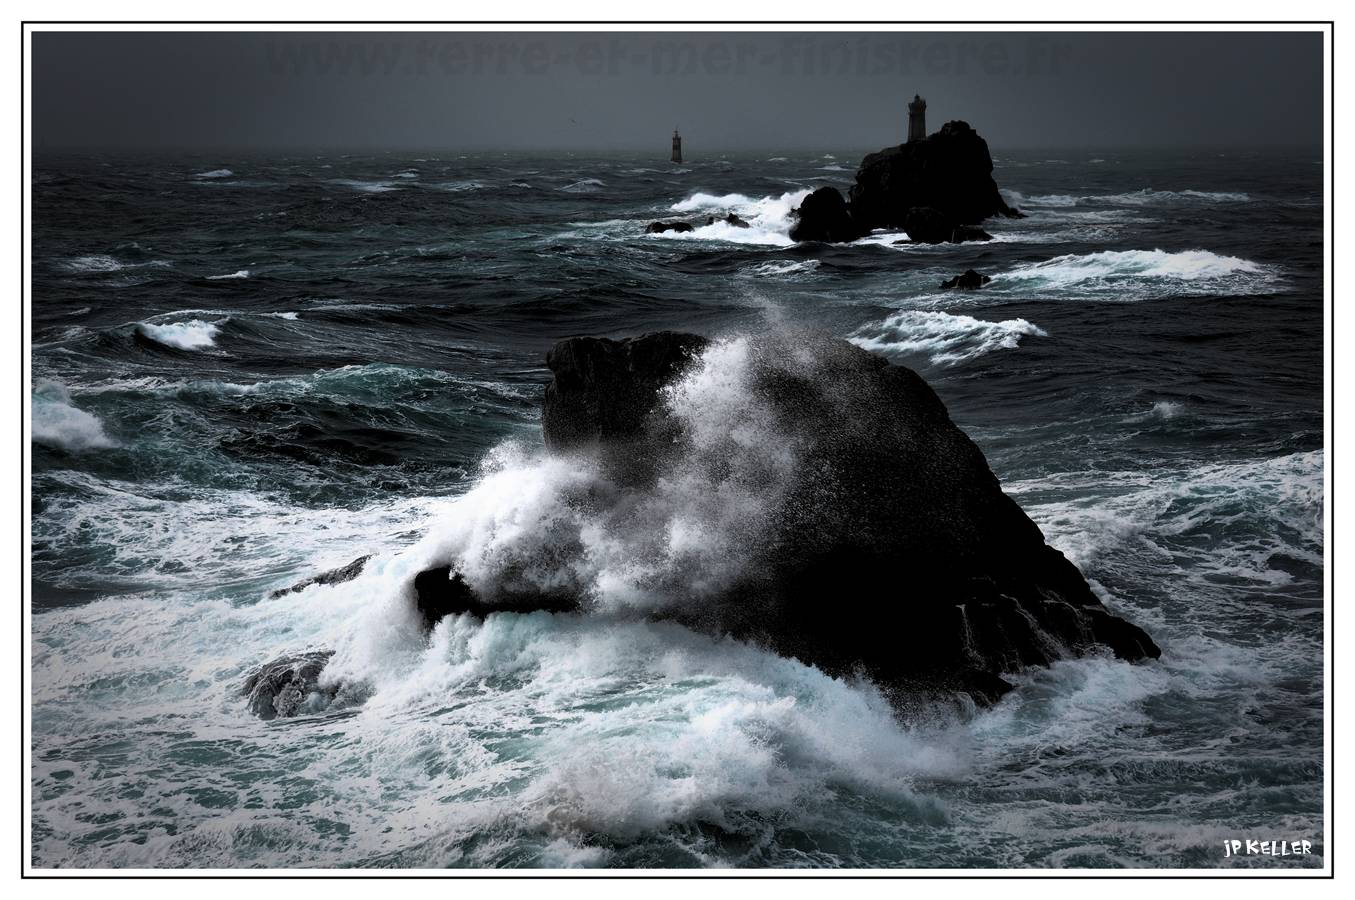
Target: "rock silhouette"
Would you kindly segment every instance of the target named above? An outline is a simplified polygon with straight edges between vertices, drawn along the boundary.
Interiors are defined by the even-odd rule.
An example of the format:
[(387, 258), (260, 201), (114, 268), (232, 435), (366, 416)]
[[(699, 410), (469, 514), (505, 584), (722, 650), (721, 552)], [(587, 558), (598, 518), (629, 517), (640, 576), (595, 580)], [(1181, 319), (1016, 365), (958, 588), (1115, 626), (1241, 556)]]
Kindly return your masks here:
[(979, 273), (971, 268), (962, 274), (942, 282), (939, 286), (943, 289), (975, 290), (980, 288), (991, 281), (991, 277)]
[(928, 243), (956, 242), (991, 239), (982, 229), (972, 228), (992, 216), (1021, 217), (1021, 213), (1004, 202), (992, 175), (993, 165), (986, 142), (964, 121), (951, 121), (929, 136), (867, 155), (858, 169), (847, 199), (839, 204), (832, 196), (842, 197), (834, 188), (820, 188), (803, 201), (791, 237), (796, 240), (851, 241), (878, 229), (905, 229), (913, 240)]

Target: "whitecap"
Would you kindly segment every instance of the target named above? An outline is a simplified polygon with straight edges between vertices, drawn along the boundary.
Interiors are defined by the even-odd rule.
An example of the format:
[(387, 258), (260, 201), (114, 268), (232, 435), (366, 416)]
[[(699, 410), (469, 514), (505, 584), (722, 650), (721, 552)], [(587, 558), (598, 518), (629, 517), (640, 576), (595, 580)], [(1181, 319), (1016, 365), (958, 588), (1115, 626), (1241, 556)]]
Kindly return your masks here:
[[(483, 182), (475, 180), (461, 180), (457, 181), (442, 182), (430, 185), (439, 190), (456, 193), (478, 190), (485, 187)], [(519, 186), (519, 183), (514, 182), (512, 186)]]
[(230, 168), (221, 168), (193, 174), (195, 178), (204, 179), (218, 179), (231, 177), (235, 174)]
[(391, 181), (373, 181), (350, 179), (335, 179), (331, 183), (347, 187), (362, 193), (383, 193), (398, 190), (399, 186)]
[(1024, 264), (994, 277), (992, 287), (1005, 291), (1068, 293), (1084, 297), (1127, 300), (1176, 295), (1256, 294), (1272, 291), (1280, 277), (1275, 267), (1203, 250), (1168, 251), (1154, 250), (1103, 251), (1082, 255), (1070, 254), (1035, 263)]
[(84, 273), (113, 272), (125, 269), (129, 266), (108, 255), (87, 255), (73, 258), (62, 264), (67, 271)]
[(1022, 336), (1048, 336), (1044, 330), (1024, 319), (1013, 319), (996, 322), (936, 311), (905, 310), (891, 315), (881, 322), (861, 327), (847, 339), (864, 349), (888, 355), (926, 355), (933, 364), (953, 364), (971, 360), (995, 350), (1019, 348)]
[(205, 280), (225, 280), (246, 279), (250, 277), (250, 271), (247, 269), (241, 269), (232, 273), (226, 274), (207, 276)]
[(167, 346), (184, 350), (200, 350), (215, 346), (215, 338), (219, 331), (218, 323), (212, 323), (201, 320), (165, 324), (139, 323), (136, 328), (146, 337)]
[(785, 260), (763, 263), (753, 266), (746, 270), (748, 274), (758, 276), (783, 277), (792, 277), (812, 274), (817, 271), (820, 265), (820, 261), (815, 259), (797, 261), (793, 260)]
[(1145, 189), (1115, 194), (1095, 195), (1051, 194), (1027, 196), (1018, 191), (1006, 191), (1016, 204), (1025, 207), (1045, 207), (1060, 208), (1084, 205), (1143, 206), (1188, 202), (1201, 203), (1234, 203), (1247, 202), (1252, 199), (1249, 194), (1242, 192), (1210, 192), (1189, 189), (1178, 191)]
[(585, 178), (562, 187), (558, 189), (563, 192), (574, 193), (592, 193), (605, 186), (604, 182), (595, 178)]
[(106, 434), (103, 423), (98, 417), (74, 405), (70, 394), (63, 384), (47, 380), (36, 387), (32, 396), (32, 441), (73, 451), (113, 447), (117, 444)]

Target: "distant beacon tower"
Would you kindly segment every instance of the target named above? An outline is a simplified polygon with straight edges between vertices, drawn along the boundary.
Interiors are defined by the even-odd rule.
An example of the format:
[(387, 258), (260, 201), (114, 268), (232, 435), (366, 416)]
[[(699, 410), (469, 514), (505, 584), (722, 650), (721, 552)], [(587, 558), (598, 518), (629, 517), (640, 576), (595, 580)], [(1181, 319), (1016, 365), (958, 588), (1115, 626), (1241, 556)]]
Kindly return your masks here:
[(926, 100), (915, 94), (914, 100), (908, 104), (909, 118), (908, 142), (925, 139), (927, 135), (925, 122)]
[(672, 139), (672, 146), (671, 161), (674, 163), (683, 163), (681, 141), (681, 137), (676, 127), (675, 128)]

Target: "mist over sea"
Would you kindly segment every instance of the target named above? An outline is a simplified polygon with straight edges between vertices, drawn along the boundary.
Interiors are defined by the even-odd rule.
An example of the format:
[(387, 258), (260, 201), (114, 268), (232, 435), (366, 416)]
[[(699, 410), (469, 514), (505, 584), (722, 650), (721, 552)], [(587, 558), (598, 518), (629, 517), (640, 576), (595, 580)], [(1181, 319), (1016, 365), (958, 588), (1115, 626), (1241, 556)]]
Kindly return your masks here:
[[(1323, 859), (1323, 169), (1318, 153), (994, 150), (999, 188), (1028, 218), (985, 222), (993, 242), (929, 247), (881, 232), (849, 245), (792, 244), (790, 212), (815, 186), (847, 187), (865, 148), (702, 157), (672, 166), (662, 145), (652, 157), (479, 155), (37, 156), (33, 180), (32, 861), (36, 867), (783, 867), (1321, 867)], [(1137, 666), (1095, 656), (1009, 676), (1018, 687), (993, 708), (958, 716), (950, 706), (899, 716), (871, 684), (839, 680), (756, 648), (631, 616), (511, 615), (443, 620), (428, 639), (406, 626), (401, 593), (429, 545), (479, 540), (481, 523), (515, 528), (518, 547), (545, 533), (551, 490), (571, 473), (542, 459), (539, 414), (547, 350), (558, 338), (681, 329), (726, 338), (803, 326), (838, 335), (922, 373), (1047, 539), (1078, 565), (1111, 610), (1143, 626), (1163, 648), (1161, 661)], [(239, 689), (251, 670), (288, 652), (335, 649), (332, 671), (359, 688), (322, 712), (264, 723), (249, 713)], [(1222, 857), (1227, 839), (1313, 840), (1308, 858)], [(371, 552), (359, 579), (271, 599), (268, 592)], [(705, 388), (691, 414), (718, 417), (737, 380)], [(972, 267), (994, 279), (978, 292), (940, 291), (938, 283)], [(690, 233), (644, 234), (648, 222), (710, 218)], [(711, 564), (737, 565), (736, 548), (710, 547)]]

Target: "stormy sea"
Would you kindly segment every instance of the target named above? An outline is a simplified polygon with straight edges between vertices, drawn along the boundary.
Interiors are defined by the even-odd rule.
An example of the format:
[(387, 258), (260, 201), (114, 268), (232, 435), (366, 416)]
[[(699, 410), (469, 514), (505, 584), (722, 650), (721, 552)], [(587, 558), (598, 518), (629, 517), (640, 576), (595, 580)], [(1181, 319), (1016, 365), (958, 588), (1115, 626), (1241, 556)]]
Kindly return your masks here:
[[(1026, 219), (989, 219), (990, 243), (919, 245), (880, 231), (848, 244), (792, 243), (791, 211), (816, 186), (848, 187), (865, 147), (664, 161), (663, 157), (405, 154), (229, 156), (37, 155), (33, 171), (31, 859), (35, 867), (909, 867), (1321, 867), (1323, 860), (1323, 165), (1317, 153), (995, 151), (995, 180)], [(835, 677), (762, 648), (636, 615), (631, 551), (653, 538), (563, 516), (553, 500), (579, 472), (544, 453), (540, 421), (546, 350), (565, 336), (632, 336), (668, 328), (717, 338), (703, 381), (682, 386), (692, 428), (738, 429), (750, 454), (778, 449), (783, 439), (742, 395), (738, 356), (757, 335), (806, 329), (838, 336), (921, 373), (1048, 541), (1077, 565), (1108, 608), (1151, 633), (1162, 659), (1131, 665), (1100, 653), (1006, 675), (1015, 688), (990, 707), (899, 710), (867, 678)], [(408, 579), (445, 550), (567, 573), (594, 611), (448, 617), (426, 636), (409, 622)], [(644, 563), (696, 581), (740, 565), (740, 544), (723, 525), (763, 514), (754, 496), (697, 482), (671, 488), (695, 510), (673, 554)], [(299, 715), (265, 721), (251, 712), (241, 688), (258, 666), (285, 654), (333, 650), (322, 677), (343, 689), (306, 698)], [(1232, 839), (1313, 841), (1307, 857), (1223, 856)], [(275, 596), (271, 592), (371, 553), (358, 578)], [(993, 278), (981, 291), (940, 290), (940, 282), (972, 268)], [(655, 220), (695, 222), (690, 232), (645, 233)], [(839, 598), (822, 596), (823, 621), (841, 616)]]

